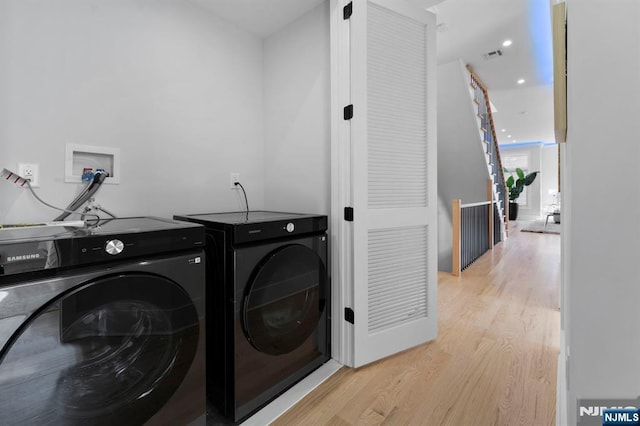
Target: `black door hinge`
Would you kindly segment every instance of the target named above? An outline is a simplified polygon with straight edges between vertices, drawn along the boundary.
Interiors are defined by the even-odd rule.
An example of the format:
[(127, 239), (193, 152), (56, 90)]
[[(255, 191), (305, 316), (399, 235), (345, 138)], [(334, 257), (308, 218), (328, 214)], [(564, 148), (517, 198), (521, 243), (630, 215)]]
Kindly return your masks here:
[(346, 321), (352, 324), (354, 324), (354, 313), (353, 309), (346, 307), (344, 312), (345, 318)]
[(343, 11), (343, 18), (344, 20), (348, 20), (351, 16), (353, 11), (352, 2), (349, 2), (348, 4), (344, 6)]
[(345, 207), (344, 210), (344, 220), (346, 221), (353, 222), (354, 218), (354, 209), (351, 207)]
[(351, 104), (349, 105), (344, 107), (344, 120), (349, 120), (353, 118), (353, 104)]

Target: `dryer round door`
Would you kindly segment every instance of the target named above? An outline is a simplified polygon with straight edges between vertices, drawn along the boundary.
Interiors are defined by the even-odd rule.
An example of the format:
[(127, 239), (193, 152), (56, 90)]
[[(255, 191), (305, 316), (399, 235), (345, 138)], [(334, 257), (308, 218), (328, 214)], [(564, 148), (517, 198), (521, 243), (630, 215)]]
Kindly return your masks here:
[[(0, 351), (0, 400), (10, 396), (10, 402), (0, 410), (0, 424), (128, 425), (141, 425), (162, 408), (181, 383), (192, 363), (198, 342), (199, 321), (196, 309), (187, 293), (176, 283), (160, 276), (138, 273), (128, 273), (99, 278), (83, 284), (52, 300), (23, 323)], [(46, 283), (42, 283), (41, 291), (45, 291)]]
[(317, 253), (305, 246), (298, 244), (291, 244), (277, 249), (266, 256), (253, 273), (251, 281), (245, 293), (242, 308), (243, 327), (249, 341), (259, 351), (273, 355), (279, 355), (291, 352), (305, 342), (317, 328), (320, 316), (325, 306), (326, 267)]

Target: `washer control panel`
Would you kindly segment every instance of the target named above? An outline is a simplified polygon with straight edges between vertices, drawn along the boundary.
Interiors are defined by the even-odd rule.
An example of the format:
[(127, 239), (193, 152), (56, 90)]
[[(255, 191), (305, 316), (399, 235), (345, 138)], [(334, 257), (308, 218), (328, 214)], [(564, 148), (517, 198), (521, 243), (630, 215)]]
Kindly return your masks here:
[(294, 223), (290, 222), (288, 223), (287, 223), (285, 228), (288, 233), (292, 233), (295, 229), (295, 227)]
[(73, 250), (75, 255), (71, 261), (75, 264), (88, 264), (96, 262), (111, 261), (151, 255), (204, 246), (204, 227), (193, 227), (180, 230), (109, 235), (94, 235), (75, 240)]

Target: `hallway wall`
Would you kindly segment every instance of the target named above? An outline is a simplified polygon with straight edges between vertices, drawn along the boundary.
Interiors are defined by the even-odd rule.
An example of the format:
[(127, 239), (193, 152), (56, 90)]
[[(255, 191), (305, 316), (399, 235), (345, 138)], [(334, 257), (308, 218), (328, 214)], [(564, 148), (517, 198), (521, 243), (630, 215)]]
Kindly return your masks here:
[[(640, 121), (637, 116), (640, 109), (640, 50), (637, 45), (640, 38), (640, 2), (627, 0), (569, 0), (567, 4), (568, 40), (568, 130), (566, 148), (567, 165), (563, 191), (563, 237), (566, 243), (563, 249), (565, 277), (562, 309), (568, 359), (568, 419), (561, 419), (561, 424), (576, 424), (577, 398), (636, 398), (640, 393), (640, 370), (638, 366), (640, 343), (638, 302), (640, 298), (640, 270), (638, 266), (638, 242), (640, 238), (640, 197), (636, 196), (637, 187), (633, 178), (640, 156)], [(612, 208), (621, 206), (625, 219), (617, 220), (611, 217)]]

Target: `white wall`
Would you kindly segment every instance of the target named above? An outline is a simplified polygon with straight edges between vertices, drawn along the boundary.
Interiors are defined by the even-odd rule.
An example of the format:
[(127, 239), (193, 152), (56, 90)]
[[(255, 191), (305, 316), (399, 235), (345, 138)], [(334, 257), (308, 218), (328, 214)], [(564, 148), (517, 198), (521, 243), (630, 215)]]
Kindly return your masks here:
[(326, 1), (285, 28), (265, 39), (264, 44), (264, 93), (265, 135), (264, 167), (265, 171), (265, 208), (272, 210), (329, 214), (330, 208), (330, 128), (329, 3)]
[[(236, 210), (243, 206), (238, 192), (229, 189), (229, 171), (240, 172), (242, 182), (247, 189), (252, 208), (262, 208), (264, 190), (262, 68), (262, 41), (188, 2), (135, 0), (3, 0), (0, 4), (0, 167), (15, 169), (20, 161), (40, 164), (40, 196), (54, 205), (65, 206), (79, 190), (79, 184), (64, 183), (64, 151), (66, 143), (118, 147), (121, 151), (121, 185), (105, 185), (97, 194), (98, 202), (118, 215), (149, 215), (170, 216), (175, 213)], [(26, 191), (2, 184), (0, 188), (0, 223), (51, 219), (58, 213), (37, 204)]]
[(567, 296), (563, 300), (563, 309), (570, 304), (570, 311), (565, 313), (564, 324), (568, 339), (568, 424), (576, 424), (576, 399), (593, 397), (608, 398), (634, 398), (640, 395), (640, 369), (637, 362), (640, 349), (640, 308), (640, 271), (638, 267), (640, 232), (640, 199), (634, 177), (640, 155), (638, 112), (640, 108), (640, 50), (637, 45), (640, 38), (640, 2), (633, 0), (568, 0), (568, 129), (566, 149), (567, 165), (563, 194), (563, 218), (568, 255), (564, 264)]
[(541, 146), (541, 153), (540, 167), (541, 173), (538, 179), (540, 179), (540, 203), (543, 214), (544, 212), (544, 208), (556, 202), (559, 197), (554, 197), (558, 190), (558, 144), (546, 144)]

